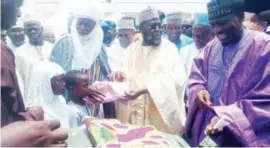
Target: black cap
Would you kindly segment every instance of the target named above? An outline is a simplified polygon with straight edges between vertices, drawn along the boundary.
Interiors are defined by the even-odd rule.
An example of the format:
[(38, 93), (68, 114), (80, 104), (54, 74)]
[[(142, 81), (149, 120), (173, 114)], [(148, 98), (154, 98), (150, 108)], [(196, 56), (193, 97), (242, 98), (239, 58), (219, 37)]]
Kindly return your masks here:
[(245, 10), (244, 8), (245, 4), (245, 0), (211, 0), (207, 5), (209, 17), (209, 19), (213, 19), (222, 17), (227, 15), (234, 14), (240, 12), (244, 12)]

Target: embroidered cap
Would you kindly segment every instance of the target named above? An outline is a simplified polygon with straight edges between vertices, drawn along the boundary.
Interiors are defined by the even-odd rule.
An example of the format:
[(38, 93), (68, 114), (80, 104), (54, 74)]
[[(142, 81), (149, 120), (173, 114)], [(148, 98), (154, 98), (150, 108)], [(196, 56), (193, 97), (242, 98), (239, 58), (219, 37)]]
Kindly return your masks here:
[(145, 21), (153, 19), (159, 19), (159, 14), (157, 10), (153, 8), (149, 7), (146, 9), (141, 11), (139, 14), (138, 21), (139, 19), (139, 24), (143, 23)]
[(227, 15), (234, 14), (240, 12), (244, 12), (244, 0), (211, 0), (207, 5), (208, 12), (209, 16), (209, 19), (213, 19), (222, 17)]

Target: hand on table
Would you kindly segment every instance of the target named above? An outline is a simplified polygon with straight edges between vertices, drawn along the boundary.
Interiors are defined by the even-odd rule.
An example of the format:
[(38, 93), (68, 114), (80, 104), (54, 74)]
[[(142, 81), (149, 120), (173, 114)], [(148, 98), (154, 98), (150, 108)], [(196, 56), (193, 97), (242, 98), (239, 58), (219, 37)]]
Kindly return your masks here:
[(210, 93), (209, 95), (208, 91), (204, 90), (201, 90), (197, 95), (195, 101), (199, 108), (204, 109), (211, 109), (212, 107), (212, 103), (210, 101)]
[(68, 143), (65, 143), (65, 141), (68, 137), (68, 133), (63, 131), (56, 131), (60, 126), (60, 122), (56, 121), (18, 121), (20, 122), (15, 122), (1, 128), (1, 136), (2, 134), (1, 141), (2, 141), (1, 146), (6, 147), (66, 147)]

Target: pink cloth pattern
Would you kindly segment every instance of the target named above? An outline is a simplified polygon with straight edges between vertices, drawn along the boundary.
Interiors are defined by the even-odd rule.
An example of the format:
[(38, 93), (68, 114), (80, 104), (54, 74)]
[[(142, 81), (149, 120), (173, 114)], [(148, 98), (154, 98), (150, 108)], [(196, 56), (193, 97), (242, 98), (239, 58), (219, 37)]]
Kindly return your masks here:
[[(120, 102), (124, 104), (128, 104), (126, 103), (130, 100), (129, 99), (125, 97), (125, 92), (129, 92), (129, 83), (127, 82), (108, 82), (104, 81), (106, 82), (95, 82), (93, 85), (94, 88), (98, 91), (104, 95), (105, 95), (105, 100), (101, 103), (108, 103), (116, 101)], [(85, 103), (88, 104), (93, 104), (93, 103), (90, 98), (84, 98)]]
[[(85, 124), (91, 124), (86, 126), (89, 127), (91, 126), (93, 129), (94, 127), (105, 128), (107, 132), (111, 132), (109, 133), (116, 136), (110, 140), (106, 141), (102, 143), (98, 143), (97, 147), (103, 148), (104, 147), (134, 147), (147, 147), (152, 146), (165, 147), (169, 147), (168, 141), (164, 138), (160, 132), (156, 130), (153, 126), (147, 126), (127, 125), (123, 124), (117, 120), (113, 119), (110, 120), (106, 119), (100, 119), (86, 118)], [(93, 130), (92, 132), (90, 133), (95, 134)]]

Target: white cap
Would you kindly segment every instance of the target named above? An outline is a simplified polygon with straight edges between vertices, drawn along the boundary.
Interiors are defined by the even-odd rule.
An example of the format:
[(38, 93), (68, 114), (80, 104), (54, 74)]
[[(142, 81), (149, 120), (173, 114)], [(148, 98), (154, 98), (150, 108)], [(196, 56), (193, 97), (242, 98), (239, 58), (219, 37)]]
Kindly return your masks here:
[(123, 19), (119, 20), (119, 21), (117, 25), (117, 29), (119, 30), (120, 29), (130, 29), (135, 30), (135, 24), (134, 20), (130, 19)]
[(147, 9), (143, 10), (139, 13), (139, 18), (138, 16), (139, 24), (140, 24), (145, 21), (150, 20), (155, 18), (159, 19), (159, 15), (157, 10), (153, 8), (149, 7)]
[(24, 16), (23, 17), (23, 22), (25, 23), (33, 21), (38, 22), (42, 25), (44, 24), (44, 17), (43, 19), (42, 15), (35, 13), (30, 13), (32, 14), (27, 14)]
[(167, 16), (166, 23), (167, 21), (167, 24), (171, 22), (178, 23), (182, 24), (183, 20), (183, 16), (182, 12), (172, 12), (174, 13), (169, 13)]

